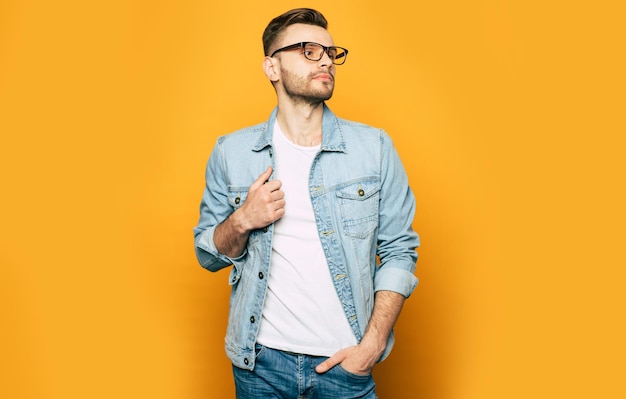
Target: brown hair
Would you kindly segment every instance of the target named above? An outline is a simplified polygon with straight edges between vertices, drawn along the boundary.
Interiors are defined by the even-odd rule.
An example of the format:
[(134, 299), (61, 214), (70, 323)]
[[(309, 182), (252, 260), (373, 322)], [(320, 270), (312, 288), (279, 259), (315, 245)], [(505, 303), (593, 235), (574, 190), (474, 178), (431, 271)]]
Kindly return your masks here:
[(319, 11), (308, 8), (298, 8), (286, 12), (283, 14), (273, 19), (264, 30), (262, 39), (265, 55), (269, 55), (269, 50), (276, 40), (280, 33), (284, 31), (288, 26), (299, 23), (319, 26), (327, 30), (328, 23), (324, 16)]

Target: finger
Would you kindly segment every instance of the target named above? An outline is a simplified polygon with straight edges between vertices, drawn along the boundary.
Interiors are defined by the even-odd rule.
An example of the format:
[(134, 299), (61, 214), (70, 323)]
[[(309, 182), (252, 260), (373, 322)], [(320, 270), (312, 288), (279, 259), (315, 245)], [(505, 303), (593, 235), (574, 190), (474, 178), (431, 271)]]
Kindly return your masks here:
[(275, 201), (274, 200), (274, 205), (276, 210), (282, 209), (284, 208), (286, 203), (284, 199), (283, 200), (282, 198)]
[(271, 193), (281, 192), (283, 191), (279, 191), (283, 183), (279, 180), (270, 180), (272, 181), (267, 181), (264, 185), (264, 187), (267, 191)]
[(268, 167), (252, 184), (249, 189), (251, 191), (261, 186), (266, 182), (267, 182), (272, 172), (272, 168), (273, 167), (269, 166)]
[(343, 356), (341, 356), (341, 352), (338, 352), (338, 353), (325, 360), (325, 361), (319, 364), (316, 368), (316, 372), (321, 374), (326, 372), (334, 367), (339, 364), (340, 364), (343, 359)]
[(267, 184), (268, 185), (269, 185), (268, 189), (270, 190), (270, 195), (272, 200), (277, 201), (278, 201), (284, 198), (285, 196), (284, 192), (278, 188), (274, 189), (271, 185), (273, 183), (277, 181), (273, 181)]
[(274, 222), (280, 219), (284, 216), (285, 212), (284, 207), (279, 207), (274, 210)]

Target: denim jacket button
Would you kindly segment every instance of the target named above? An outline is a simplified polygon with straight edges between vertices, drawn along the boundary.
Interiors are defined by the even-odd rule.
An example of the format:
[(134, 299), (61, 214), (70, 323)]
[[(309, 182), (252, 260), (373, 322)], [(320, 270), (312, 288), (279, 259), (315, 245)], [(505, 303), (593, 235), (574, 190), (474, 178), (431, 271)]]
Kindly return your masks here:
[(255, 323), (255, 317), (253, 316), (250, 317), (250, 322), (253, 323)]
[(263, 280), (264, 276), (263, 272), (259, 272), (259, 273), (258, 275), (261, 280), (262, 278)]
[(234, 204), (239, 204), (241, 200), (240, 197), (236, 197), (234, 201), (236, 203)]
[(248, 365), (249, 364), (249, 360), (246, 358), (244, 358), (244, 361), (243, 361), (245, 365)]
[(361, 197), (363, 197), (365, 193), (363, 189), (359, 189), (358, 191), (358, 195)]

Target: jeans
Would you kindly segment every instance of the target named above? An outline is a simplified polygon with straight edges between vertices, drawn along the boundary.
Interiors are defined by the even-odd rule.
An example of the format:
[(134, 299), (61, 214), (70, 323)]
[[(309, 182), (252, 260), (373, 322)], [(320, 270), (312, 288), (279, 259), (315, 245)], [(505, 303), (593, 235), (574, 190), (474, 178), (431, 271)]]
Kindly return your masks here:
[(359, 375), (348, 372), (339, 365), (322, 374), (316, 372), (315, 367), (328, 358), (290, 353), (269, 348), (255, 344), (256, 362), (253, 372), (233, 366), (233, 373), (235, 381), (237, 399), (297, 399), (301, 398), (312, 399), (376, 399), (375, 384), (371, 375)]

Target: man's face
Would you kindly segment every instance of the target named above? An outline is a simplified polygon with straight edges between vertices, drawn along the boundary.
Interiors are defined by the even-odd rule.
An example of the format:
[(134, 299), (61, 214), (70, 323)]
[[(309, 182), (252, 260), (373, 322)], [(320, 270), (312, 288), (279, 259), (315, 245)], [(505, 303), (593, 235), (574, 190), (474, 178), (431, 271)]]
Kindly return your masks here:
[[(284, 51), (274, 55), (278, 59), (280, 74), (277, 85), (282, 86), (285, 94), (293, 100), (313, 104), (330, 99), (333, 92), (336, 67), (325, 52), (319, 61), (313, 61), (306, 59), (301, 48), (296, 49)], [(279, 37), (271, 51), (300, 42), (313, 42), (332, 47), (334, 43), (327, 30), (318, 26), (302, 24), (295, 24), (288, 27)]]

